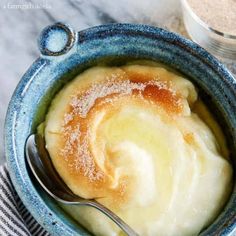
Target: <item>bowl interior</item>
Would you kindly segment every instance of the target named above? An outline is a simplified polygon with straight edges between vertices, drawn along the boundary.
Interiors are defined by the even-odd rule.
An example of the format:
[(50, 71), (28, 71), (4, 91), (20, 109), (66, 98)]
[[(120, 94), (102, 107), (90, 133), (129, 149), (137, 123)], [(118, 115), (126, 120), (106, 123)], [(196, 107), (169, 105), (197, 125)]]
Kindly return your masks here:
[[(6, 139), (7, 159), (14, 185), (20, 196), (25, 204), (40, 223), (51, 233), (55, 235), (59, 232), (64, 232), (63, 235), (91, 235), (74, 220), (53, 200), (44, 193), (35, 183), (27, 168), (24, 157), (24, 144), (28, 135), (35, 132), (38, 125), (43, 122), (52, 98), (67, 82), (86, 69), (96, 65), (118, 66), (137, 59), (150, 60), (164, 64), (182, 73), (198, 87), (200, 96), (210, 109), (225, 132), (231, 154), (232, 162), (235, 170), (236, 158), (234, 154), (236, 150), (236, 131), (235, 106), (234, 102), (236, 98), (235, 81), (222, 65), (205, 51), (195, 44), (179, 36), (157, 28), (139, 25), (120, 24), (120, 25), (110, 25), (97, 27), (87, 30), (78, 33), (78, 41), (68, 55), (53, 57), (43, 57), (38, 59), (23, 77), (14, 94), (10, 104), (6, 124)], [(200, 235), (227, 235), (233, 230), (236, 216), (235, 191), (235, 186), (230, 200), (220, 215), (213, 224), (203, 231)], [(39, 216), (38, 206), (42, 207), (43, 214)], [(17, 151), (11, 150), (12, 145)], [(37, 206), (33, 201), (39, 202)], [(22, 185), (26, 188), (22, 191)]]

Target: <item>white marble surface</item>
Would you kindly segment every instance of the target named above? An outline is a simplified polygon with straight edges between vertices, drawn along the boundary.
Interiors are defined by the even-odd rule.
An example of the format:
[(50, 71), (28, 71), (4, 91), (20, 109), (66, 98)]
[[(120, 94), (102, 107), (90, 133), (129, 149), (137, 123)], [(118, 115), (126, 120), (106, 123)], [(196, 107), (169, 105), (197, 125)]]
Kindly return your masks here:
[[(117, 1), (107, 0), (31, 0), (0, 0), (0, 135), (0, 163), (4, 162), (3, 147), (3, 129), (4, 119), (8, 103), (16, 85), (26, 70), (39, 55), (36, 41), (41, 29), (47, 25), (57, 21), (61, 21), (69, 23), (74, 29), (79, 30), (89, 27), (105, 23), (117, 22), (144, 23), (167, 28), (168, 29), (186, 35), (181, 19), (180, 0), (121, 0)], [(236, 68), (234, 62), (228, 61), (228, 65), (236, 74)]]

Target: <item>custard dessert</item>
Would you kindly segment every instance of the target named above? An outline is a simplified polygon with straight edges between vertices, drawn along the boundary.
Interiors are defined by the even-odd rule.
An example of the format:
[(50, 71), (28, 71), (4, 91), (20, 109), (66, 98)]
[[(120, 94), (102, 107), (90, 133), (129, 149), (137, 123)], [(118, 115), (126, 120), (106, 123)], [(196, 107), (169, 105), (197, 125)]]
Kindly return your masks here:
[[(225, 138), (219, 126), (199, 98), (195, 86), (181, 75), (167, 69), (160, 65), (136, 63), (119, 67), (95, 67), (87, 70), (66, 85), (54, 98), (47, 114), (44, 131), (47, 149), (54, 165), (59, 174), (71, 190), (76, 194), (87, 199), (94, 199), (103, 204), (118, 215), (142, 236), (184, 236), (197, 235), (215, 219), (228, 199), (231, 190), (232, 168), (228, 158), (228, 153)], [(66, 210), (82, 225), (95, 235), (108, 236), (122, 235), (121, 230), (107, 217), (91, 207), (66, 206)]]

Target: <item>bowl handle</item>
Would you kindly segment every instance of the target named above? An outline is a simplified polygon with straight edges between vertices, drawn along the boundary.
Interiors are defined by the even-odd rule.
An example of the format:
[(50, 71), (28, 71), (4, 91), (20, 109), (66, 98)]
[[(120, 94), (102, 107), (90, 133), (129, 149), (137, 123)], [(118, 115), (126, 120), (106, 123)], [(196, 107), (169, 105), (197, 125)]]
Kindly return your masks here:
[(38, 39), (38, 46), (40, 51), (42, 55), (47, 56), (58, 56), (64, 54), (66, 54), (73, 46), (76, 41), (76, 34), (72, 28), (68, 25), (60, 22), (55, 23), (55, 24), (48, 26), (42, 30), (42, 31)]

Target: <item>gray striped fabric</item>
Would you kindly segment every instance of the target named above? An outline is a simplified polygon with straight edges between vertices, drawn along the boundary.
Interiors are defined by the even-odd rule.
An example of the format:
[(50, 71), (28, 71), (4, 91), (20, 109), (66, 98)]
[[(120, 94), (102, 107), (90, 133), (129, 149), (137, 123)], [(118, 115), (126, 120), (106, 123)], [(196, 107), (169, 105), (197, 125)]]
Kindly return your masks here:
[(17, 194), (12, 185), (6, 166), (0, 166), (0, 236), (50, 236), (37, 222), (28, 211), (23, 204)]

